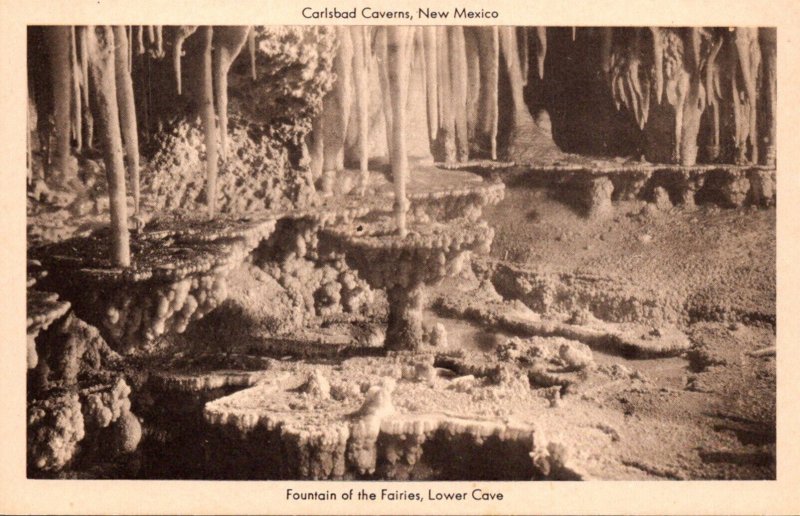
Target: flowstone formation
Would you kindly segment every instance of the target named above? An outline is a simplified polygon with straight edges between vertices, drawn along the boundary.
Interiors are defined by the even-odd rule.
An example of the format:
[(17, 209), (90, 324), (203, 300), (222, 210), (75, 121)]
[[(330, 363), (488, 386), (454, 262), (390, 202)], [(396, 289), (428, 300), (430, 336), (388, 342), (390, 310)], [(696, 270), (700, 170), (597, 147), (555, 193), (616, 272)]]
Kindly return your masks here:
[(275, 218), (230, 220), (218, 219), (209, 222), (185, 220), (156, 221), (140, 235), (132, 239), (135, 261), (131, 267), (123, 269), (109, 267), (101, 253), (107, 238), (102, 232), (85, 238), (69, 240), (39, 250), (44, 266), (50, 271), (49, 282), (75, 301), (75, 310), (102, 329), (115, 348), (123, 352), (133, 352), (153, 344), (156, 338), (170, 331), (183, 332), (190, 321), (201, 318), (227, 297), (226, 276), (234, 268), (238, 266), (258, 243), (272, 232), (275, 226)]

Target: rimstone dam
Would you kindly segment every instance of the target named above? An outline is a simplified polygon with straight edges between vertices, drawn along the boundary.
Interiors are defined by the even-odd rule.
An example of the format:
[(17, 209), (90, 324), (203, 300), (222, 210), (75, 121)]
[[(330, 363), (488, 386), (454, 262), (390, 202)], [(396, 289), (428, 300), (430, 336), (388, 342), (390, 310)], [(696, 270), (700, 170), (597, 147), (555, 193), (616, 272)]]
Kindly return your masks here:
[(767, 27), (261, 26), (61, 26), (27, 28), (27, 474), (29, 478), (100, 479), (596, 480), (774, 479), (776, 475), (776, 29)]

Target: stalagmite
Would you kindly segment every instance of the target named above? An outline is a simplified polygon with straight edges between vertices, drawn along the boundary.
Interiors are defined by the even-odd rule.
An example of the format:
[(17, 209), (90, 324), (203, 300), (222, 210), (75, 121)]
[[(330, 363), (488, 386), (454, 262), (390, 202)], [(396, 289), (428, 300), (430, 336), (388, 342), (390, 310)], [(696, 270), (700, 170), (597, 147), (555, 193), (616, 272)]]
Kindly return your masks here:
[(360, 183), (359, 188), (360, 195), (365, 195), (369, 177), (369, 169), (368, 165), (369, 155), (369, 74), (368, 68), (369, 58), (368, 50), (369, 46), (368, 27), (360, 26), (350, 27), (353, 45), (353, 57), (354, 79), (356, 95), (356, 104), (358, 117)]
[(407, 235), (406, 220), (406, 213), (409, 205), (406, 196), (406, 182), (408, 174), (408, 161), (406, 145), (406, 100), (409, 78), (408, 58), (406, 45), (410, 32), (407, 26), (387, 26), (386, 30), (387, 46), (387, 63), (393, 115), (393, 142), (391, 158), (392, 174), (395, 196), (394, 207), (399, 236), (403, 238)]
[(343, 168), (344, 145), (352, 99), (352, 59), (353, 47), (349, 28), (345, 26), (337, 26), (337, 38), (339, 42), (339, 47), (334, 60), (334, 70), (336, 74), (336, 80), (332, 89), (325, 97), (323, 104), (323, 126), (324, 142), (322, 176), (322, 191), (324, 195), (331, 195), (337, 172)]
[(459, 26), (450, 26), (449, 30), (450, 44), (450, 64), (452, 91), (451, 98), (454, 123), (455, 127), (456, 159), (462, 162), (467, 160), (469, 155), (469, 143), (467, 131), (467, 116), (466, 112), (467, 94), (467, 71), (466, 54), (463, 27)]
[(439, 109), (438, 102), (437, 46), (437, 28), (429, 25), (422, 28), (423, 32), (424, 50), (426, 91), (427, 117), (430, 141), (435, 140), (437, 135), (439, 122), (438, 113)]
[(70, 157), (70, 133), (71, 77), (69, 64), (70, 26), (52, 26), (45, 28), (46, 42), (50, 65), (53, 94), (55, 130), (56, 141), (55, 168), (60, 174), (67, 176), (69, 168), (68, 162)]
[(90, 76), (97, 110), (96, 117), (102, 141), (110, 204), (112, 249), (110, 258), (114, 267), (126, 267), (130, 265), (130, 250), (127, 223), (127, 213), (125, 175), (115, 80), (114, 35), (110, 26), (89, 26), (87, 30), (87, 47), (89, 56)]
[(220, 145), (220, 154), (224, 162), (227, 157), (228, 99), (228, 75), (231, 65), (241, 51), (247, 39), (251, 27), (245, 26), (215, 26), (214, 31), (213, 59), (215, 100), (219, 119)]
[(776, 166), (776, 133), (777, 111), (777, 61), (776, 57), (777, 45), (777, 36), (775, 28), (760, 28), (759, 33), (759, 42), (762, 52), (763, 74), (763, 84), (766, 100), (765, 106), (766, 124), (768, 133), (763, 163), (770, 166)]
[(72, 75), (71, 88), (72, 96), (71, 111), (72, 125), (73, 129), (72, 132), (76, 142), (76, 151), (80, 152), (82, 149), (82, 138), (83, 134), (82, 123), (82, 108), (81, 81), (82, 75), (77, 50), (77, 38), (76, 29), (73, 25), (70, 29), (70, 67)]
[(255, 81), (257, 80), (256, 62), (256, 41), (255, 26), (251, 26), (251, 28), (248, 34), (248, 48), (250, 61), (251, 73), (252, 80)]
[[(547, 44), (546, 27), (536, 27), (537, 45), (536, 57), (537, 59), (537, 67), (538, 75), (540, 80), (544, 78), (544, 67), (547, 50)], [(527, 60), (527, 55), (525, 57)]]
[(202, 59), (202, 68), (200, 90), (200, 112), (205, 138), (207, 178), (206, 189), (208, 215), (212, 220), (215, 216), (217, 191), (216, 186), (218, 162), (217, 136), (213, 98), (212, 48), (213, 29), (212, 25), (200, 28), (199, 35), (201, 39)]
[(134, 213), (138, 215), (140, 202), (139, 171), (139, 152), (138, 135), (134, 94), (130, 70), (126, 66), (129, 47), (125, 28), (121, 26), (114, 26), (115, 46), (115, 69), (117, 96), (120, 120), (120, 125), (127, 161), (128, 173), (134, 200)]
[(173, 67), (178, 95), (182, 95), (182, 81), (181, 58), (183, 54), (182, 46), (185, 39), (191, 35), (197, 30), (198, 26), (178, 26), (173, 43)]

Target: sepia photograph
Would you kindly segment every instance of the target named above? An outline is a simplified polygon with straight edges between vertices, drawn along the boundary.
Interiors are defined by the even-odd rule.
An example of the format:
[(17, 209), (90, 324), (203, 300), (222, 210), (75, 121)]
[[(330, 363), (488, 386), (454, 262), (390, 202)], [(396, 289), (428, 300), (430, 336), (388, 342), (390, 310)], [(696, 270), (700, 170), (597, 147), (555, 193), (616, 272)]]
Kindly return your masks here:
[[(536, 26), (499, 24), (489, 10), (480, 10), (484, 25), (422, 25), (417, 8), (400, 17), (404, 25), (371, 25), (354, 9), (355, 25), (336, 24), (320, 9), (308, 9), (308, 25), (27, 25), (26, 242), (27, 359), (25, 472), (28, 479), (477, 481), (596, 480), (776, 480), (776, 298), (777, 28), (773, 26)], [(400, 483), (375, 491), (382, 500), (503, 499), (492, 487), (408, 490)], [(341, 494), (297, 483), (282, 499), (326, 501)]]

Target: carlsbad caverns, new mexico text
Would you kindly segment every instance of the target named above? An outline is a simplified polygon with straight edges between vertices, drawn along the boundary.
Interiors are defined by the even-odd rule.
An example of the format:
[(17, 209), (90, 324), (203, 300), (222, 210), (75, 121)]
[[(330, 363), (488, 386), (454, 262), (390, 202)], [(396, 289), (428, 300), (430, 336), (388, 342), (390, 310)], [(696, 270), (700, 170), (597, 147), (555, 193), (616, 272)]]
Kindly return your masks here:
[(27, 32), (27, 473), (36, 478), (468, 480), (615, 479), (775, 479), (776, 29), (713, 27), (267, 26), (30, 26)]

